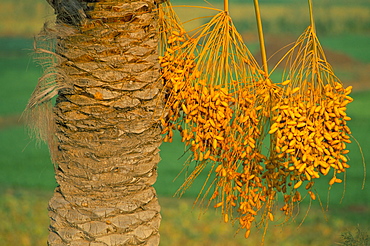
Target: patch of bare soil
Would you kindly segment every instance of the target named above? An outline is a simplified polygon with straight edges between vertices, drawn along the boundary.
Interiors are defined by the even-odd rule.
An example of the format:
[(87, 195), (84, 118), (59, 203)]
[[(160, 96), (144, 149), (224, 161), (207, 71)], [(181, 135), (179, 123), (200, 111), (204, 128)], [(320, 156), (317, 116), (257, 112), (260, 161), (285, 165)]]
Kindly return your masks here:
[(11, 115), (9, 116), (0, 116), (0, 129), (1, 129), (12, 126), (20, 125), (24, 124), (24, 122), (20, 115)]

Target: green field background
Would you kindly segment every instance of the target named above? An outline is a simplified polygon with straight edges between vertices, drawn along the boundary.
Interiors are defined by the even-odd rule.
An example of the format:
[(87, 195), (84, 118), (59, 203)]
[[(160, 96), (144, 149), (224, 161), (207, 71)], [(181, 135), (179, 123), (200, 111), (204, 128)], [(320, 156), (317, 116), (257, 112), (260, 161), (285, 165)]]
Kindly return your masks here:
[[(47, 204), (56, 185), (53, 174), (53, 168), (46, 145), (30, 139), (24, 126), (21, 115), (42, 71), (33, 61), (33, 38), (40, 30), (44, 22), (53, 20), (53, 10), (42, 0), (0, 0), (0, 222), (0, 245), (11, 246), (46, 245), (48, 223)], [(341, 240), (341, 234), (347, 231), (355, 231), (356, 226), (368, 233), (370, 228), (370, 186), (368, 181), (363, 188), (365, 162), (370, 163), (370, 47), (370, 4), (369, 0), (343, 1), (315, 0), (315, 11), (319, 38), (336, 73), (346, 86), (353, 85), (354, 89), (352, 96), (355, 100), (348, 107), (348, 113), (352, 120), (349, 124), (355, 140), (349, 147), (351, 151), (349, 155), (351, 167), (346, 174), (346, 182), (332, 187), (328, 196), (328, 182), (331, 177), (325, 177), (319, 180), (316, 187), (322, 201), (322, 206), (317, 202), (310, 205), (307, 198), (301, 205), (301, 210), (293, 222), (284, 223), (278, 222), (271, 224), (265, 238), (265, 245), (313, 245), (337, 245)], [(263, 233), (263, 229), (255, 229), (248, 240), (244, 240), (243, 233), (236, 234), (237, 226), (223, 223), (219, 212), (212, 208), (206, 209), (193, 204), (206, 175), (202, 175), (181, 199), (173, 196), (183, 181), (184, 175), (177, 176), (182, 169), (185, 157), (181, 157), (184, 150), (178, 136), (172, 144), (164, 143), (161, 148), (161, 161), (158, 168), (159, 176), (155, 186), (162, 206), (161, 245), (259, 245)], [(295, 40), (308, 24), (308, 15), (305, 0), (260, 0), (266, 35), (267, 52), (270, 56), (281, 47)], [(247, 45), (258, 59), (258, 42), (251, 0), (246, 1), (230, 1), (230, 12), (236, 26), (243, 36)], [(175, 7), (183, 21), (202, 16), (212, 15), (216, 12), (193, 8)], [(183, 4), (222, 7), (221, 1), (180, 1), (174, 0), (173, 5)], [(200, 18), (186, 25), (190, 28), (205, 23), (209, 18)], [(281, 72), (279, 68), (273, 78), (278, 82)], [(274, 66), (277, 57), (270, 59), (270, 68)]]

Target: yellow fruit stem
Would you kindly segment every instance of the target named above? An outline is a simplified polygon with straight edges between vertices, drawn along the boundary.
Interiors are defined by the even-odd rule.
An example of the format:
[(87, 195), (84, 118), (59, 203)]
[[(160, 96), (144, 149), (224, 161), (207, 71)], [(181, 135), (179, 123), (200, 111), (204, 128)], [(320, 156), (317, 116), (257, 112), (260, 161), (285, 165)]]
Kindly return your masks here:
[(308, 0), (309, 10), (310, 18), (310, 22), (312, 29), (314, 33), (316, 32), (315, 27), (313, 13), (312, 0)]
[(268, 68), (266, 54), (264, 37), (263, 32), (262, 23), (261, 18), (259, 5), (258, 0), (254, 0), (254, 4), (256, 17), (257, 24), (259, 36), (260, 44), (261, 55), (262, 59), (263, 67), (265, 74), (265, 76), (268, 76)]
[(224, 11), (228, 13), (229, 11), (229, 1), (228, 0), (224, 0)]

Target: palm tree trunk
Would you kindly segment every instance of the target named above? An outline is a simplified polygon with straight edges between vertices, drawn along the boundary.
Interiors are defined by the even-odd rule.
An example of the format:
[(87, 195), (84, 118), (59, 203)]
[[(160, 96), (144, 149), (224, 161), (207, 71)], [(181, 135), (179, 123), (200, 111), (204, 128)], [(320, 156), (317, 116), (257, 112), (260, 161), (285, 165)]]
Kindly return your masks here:
[(63, 72), (64, 89), (60, 90), (53, 110), (56, 126), (57, 149), (55, 154), (57, 187), (49, 204), (49, 213), (51, 221), (48, 245), (108, 246), (115, 245), (159, 245), (160, 208), (153, 185), (157, 177), (157, 164), (160, 160), (158, 148), (162, 142), (158, 125), (158, 119), (163, 108), (157, 58), (157, 15), (155, 2), (151, 0), (108, 0), (104, 1), (82, 0), (49, 0), (55, 9), (59, 25), (70, 28), (57, 38), (56, 53), (60, 59), (56, 69)]

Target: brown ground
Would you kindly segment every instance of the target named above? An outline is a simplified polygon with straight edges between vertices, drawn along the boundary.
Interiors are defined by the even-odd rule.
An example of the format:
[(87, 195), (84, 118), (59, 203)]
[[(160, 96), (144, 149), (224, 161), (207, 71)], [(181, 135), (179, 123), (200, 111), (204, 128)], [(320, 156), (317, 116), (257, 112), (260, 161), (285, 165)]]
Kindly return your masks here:
[(24, 120), (22, 119), (20, 115), (10, 115), (6, 116), (0, 116), (0, 129), (3, 128), (11, 126), (21, 125), (24, 124)]

